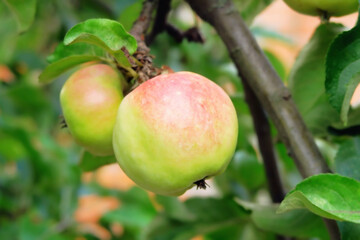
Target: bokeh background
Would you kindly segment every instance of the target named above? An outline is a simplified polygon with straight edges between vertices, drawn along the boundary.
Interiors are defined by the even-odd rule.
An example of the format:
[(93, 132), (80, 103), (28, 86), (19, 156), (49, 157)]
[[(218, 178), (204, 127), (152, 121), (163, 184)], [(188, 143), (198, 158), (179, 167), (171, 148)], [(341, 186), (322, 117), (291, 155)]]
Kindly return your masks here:
[[(171, 201), (140, 189), (123, 173), (117, 164), (106, 165), (90, 172), (83, 172), (80, 161), (82, 149), (75, 144), (67, 130), (60, 127), (61, 110), (58, 98), (61, 87), (71, 72), (65, 74), (49, 85), (40, 85), (37, 78), (47, 64), (46, 59), (61, 40), (68, 29), (78, 22), (89, 18), (104, 17), (117, 19), (129, 30), (141, 6), (141, 1), (106, 1), (103, 7), (99, 1), (39, 1), (35, 20), (29, 30), (19, 35), (16, 31), (16, 23), (6, 5), (0, 3), (0, 182), (0, 239), (19, 239), (23, 240), (42, 239), (138, 239), (153, 220)], [(175, 3), (176, 7), (170, 16), (170, 21), (183, 30), (198, 24), (206, 40), (203, 46), (193, 43), (183, 42), (179, 44), (166, 34), (160, 34), (151, 47), (154, 55), (156, 64), (169, 66), (175, 70), (189, 70), (205, 75), (223, 87), (232, 98), (238, 111), (240, 124), (238, 149), (227, 172), (209, 183), (211, 187), (205, 191), (193, 189), (180, 197), (180, 201), (196, 197), (222, 196), (232, 194), (243, 199), (269, 202), (264, 173), (249, 115), (242, 93), (242, 89), (233, 66), (224, 47), (212, 28), (195, 17), (187, 5), (182, 3)], [(263, 49), (286, 84), (288, 73), (302, 47), (307, 43), (319, 22), (318, 18), (299, 14), (290, 9), (280, 0), (276, 0), (256, 17), (251, 25), (251, 29)], [(281, 164), (281, 171), (287, 180), (285, 184), (288, 191), (301, 179), (291, 160), (286, 155), (286, 150), (280, 142), (276, 146)], [(355, 24), (357, 13), (345, 17), (331, 19), (350, 28)], [(205, 236), (199, 230), (192, 239), (218, 239)], [(359, 101), (360, 91), (353, 97), (353, 105)], [(334, 155), (334, 150), (327, 146), (329, 158)]]

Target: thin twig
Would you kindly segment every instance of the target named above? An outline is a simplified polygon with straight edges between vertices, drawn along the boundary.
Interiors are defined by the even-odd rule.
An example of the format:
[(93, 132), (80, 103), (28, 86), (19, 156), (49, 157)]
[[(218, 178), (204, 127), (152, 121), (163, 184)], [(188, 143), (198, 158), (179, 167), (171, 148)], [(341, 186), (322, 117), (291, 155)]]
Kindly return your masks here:
[(204, 43), (204, 39), (197, 27), (193, 27), (185, 31), (182, 31), (167, 21), (168, 14), (171, 8), (171, 0), (159, 0), (159, 2), (155, 19), (152, 30), (150, 34), (146, 36), (146, 45), (150, 45), (156, 37), (159, 34), (165, 31), (171, 36), (178, 42), (182, 42), (185, 38), (190, 42), (197, 42)]
[(167, 23), (166, 26), (166, 32), (175, 39), (175, 41), (179, 42), (179, 43), (183, 41), (185, 39), (190, 42), (193, 42), (204, 43), (205, 41), (204, 37), (202, 35), (197, 27), (193, 27), (185, 31), (181, 31), (181, 30), (172, 25)]
[(171, 7), (171, 0), (159, 0), (159, 4), (158, 5), (155, 19), (151, 33), (146, 37), (146, 44), (149, 45), (151, 44), (157, 35), (164, 31), (166, 27), (166, 23), (167, 17)]
[[(245, 94), (245, 98), (248, 104), (251, 113), (254, 126), (257, 136), (259, 146), (262, 158), (264, 163), (265, 169), (268, 185), (270, 195), (273, 203), (280, 203), (284, 199), (285, 195), (285, 191), (281, 182), (280, 176), (274, 150), (273, 141), (272, 141), (270, 125), (267, 117), (258, 99), (253, 91), (250, 87), (245, 79), (242, 79)], [(286, 240), (291, 239), (284, 236), (278, 235), (276, 240)]]
[(286, 195), (281, 182), (272, 141), (271, 134), (270, 126), (267, 118), (258, 99), (255, 94), (250, 87), (245, 79), (242, 79), (243, 84), (245, 93), (246, 100), (248, 104), (252, 117), (254, 126), (257, 136), (260, 150), (263, 160), (268, 183), (269, 190), (271, 198), (274, 203), (280, 203)]

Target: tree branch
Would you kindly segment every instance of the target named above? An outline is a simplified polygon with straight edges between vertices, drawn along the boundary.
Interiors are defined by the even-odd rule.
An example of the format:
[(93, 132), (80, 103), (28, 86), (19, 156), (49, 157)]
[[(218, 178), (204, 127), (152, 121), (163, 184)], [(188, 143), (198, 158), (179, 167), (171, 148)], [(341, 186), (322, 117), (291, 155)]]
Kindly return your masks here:
[(167, 21), (168, 14), (171, 9), (171, 0), (159, 0), (159, 2), (155, 19), (151, 33), (146, 37), (146, 45), (150, 45), (156, 37), (159, 34), (165, 31), (171, 36), (178, 42), (182, 42), (185, 38), (190, 42), (197, 42), (204, 43), (204, 39), (197, 27), (193, 27), (185, 31), (182, 31), (169, 23)]
[(303, 177), (308, 177), (312, 175), (330, 171), (325, 161), (321, 155), (316, 145), (312, 136), (306, 127), (291, 97), (289, 90), (285, 87), (275, 71), (270, 64), (238, 12), (231, 1), (207, 0), (188, 0), (188, 2), (198, 15), (206, 21), (213, 25), (224, 42), (236, 66), (240, 76), (248, 81), (249, 85), (256, 95), (264, 108), (270, 116), (288, 150), (290, 155), (294, 158), (296, 165)]
[[(161, 70), (153, 66), (153, 57), (149, 54), (150, 50), (147, 46), (145, 42), (145, 34), (149, 28), (152, 20), (152, 14), (158, 4), (158, 0), (146, 0), (143, 4), (142, 10), (138, 18), (135, 22), (131, 30), (130, 29), (130, 34), (134, 36), (137, 41), (138, 46), (137, 51), (132, 56), (137, 60), (137, 64), (133, 64), (132, 68), (138, 73), (138, 76), (135, 83), (131, 88), (126, 90), (126, 93), (130, 92), (143, 82), (156, 76), (160, 74)], [(127, 55), (126, 49), (122, 51)]]
[(152, 14), (155, 9), (156, 5), (158, 4), (158, 0), (148, 0), (143, 3), (143, 7), (139, 17), (138, 18), (135, 22), (130, 31), (130, 34), (134, 36), (138, 43), (138, 50), (140, 51), (144, 51), (149, 52), (149, 48), (146, 45), (144, 36), (149, 27), (152, 20)]
[(146, 38), (146, 42), (149, 46), (150, 45), (157, 35), (165, 30), (166, 26), (166, 20), (171, 7), (171, 0), (159, 0), (159, 5), (158, 3), (157, 11), (154, 23), (153, 28), (151, 32)]
[[(253, 91), (248, 84), (246, 80), (242, 78), (243, 85), (245, 94), (245, 98), (248, 104), (251, 114), (253, 122), (254, 127), (256, 132), (259, 146), (262, 157), (264, 163), (268, 186), (269, 192), (273, 203), (280, 203), (284, 199), (285, 195), (285, 191), (281, 182), (280, 176), (274, 150), (273, 142), (272, 141), (270, 125), (267, 117), (258, 99)], [(277, 235), (277, 240), (287, 240), (291, 239), (281, 235)]]
[(182, 31), (179, 29), (170, 24), (166, 24), (166, 32), (175, 39), (175, 41), (179, 43), (183, 41), (185, 39), (190, 42), (195, 42), (202, 43), (202, 45), (205, 41), (202, 35), (197, 27), (193, 27), (185, 31)]
[(324, 218), (323, 220), (328, 230), (329, 234), (331, 240), (340, 240), (341, 238), (341, 234), (338, 226), (336, 221)]
[(280, 203), (285, 196), (285, 192), (282, 185), (274, 151), (273, 144), (271, 136), (270, 126), (267, 118), (258, 99), (255, 94), (250, 87), (245, 79), (242, 79), (243, 84), (245, 93), (245, 97), (248, 104), (252, 117), (255, 130), (257, 135), (260, 151), (264, 162), (266, 175), (268, 182), (268, 186), (271, 198), (274, 203)]

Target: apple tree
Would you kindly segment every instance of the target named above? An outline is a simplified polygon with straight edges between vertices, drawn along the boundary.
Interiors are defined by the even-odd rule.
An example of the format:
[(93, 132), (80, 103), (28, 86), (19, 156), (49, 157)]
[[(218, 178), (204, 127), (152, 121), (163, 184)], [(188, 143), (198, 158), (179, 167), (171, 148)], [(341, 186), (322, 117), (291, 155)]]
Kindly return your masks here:
[[(89, 1), (2, 0), (0, 7), (0, 239), (157, 239), (345, 239), (360, 239), (360, 108), (350, 102), (359, 83), (360, 35), (359, 20), (352, 29), (348, 29), (333, 18), (357, 12), (359, 8), (358, 0), (283, 0), (293, 10), (319, 19), (319, 24), (307, 44), (301, 50), (289, 73), (272, 49), (262, 49), (257, 40), (264, 38), (273, 38), (287, 42), (289, 37), (252, 25), (254, 18), (271, 4), (273, 0), (93, 0)], [(81, 196), (92, 195), (114, 199), (116, 206), (99, 214), (90, 227), (81, 222), (77, 216)], [(96, 180), (97, 171), (111, 164), (121, 168), (136, 185), (126, 189), (107, 188)], [(90, 208), (89, 213), (98, 211)]]

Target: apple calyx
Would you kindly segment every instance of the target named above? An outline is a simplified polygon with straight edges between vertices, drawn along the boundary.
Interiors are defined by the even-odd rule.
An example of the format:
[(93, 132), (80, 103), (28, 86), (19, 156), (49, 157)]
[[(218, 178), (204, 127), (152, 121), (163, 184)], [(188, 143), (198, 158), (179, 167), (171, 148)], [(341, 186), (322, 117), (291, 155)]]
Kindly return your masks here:
[(65, 116), (60, 115), (59, 119), (60, 117), (60, 127), (61, 129), (68, 128), (68, 126), (64, 117)]
[(330, 20), (331, 15), (328, 13), (330, 12), (320, 9), (319, 10), (321, 23), (328, 23)]
[(196, 189), (202, 189), (206, 190), (207, 187), (211, 187), (206, 183), (206, 180), (205, 182), (206, 177), (202, 179), (194, 182), (195, 185), (197, 186)]

